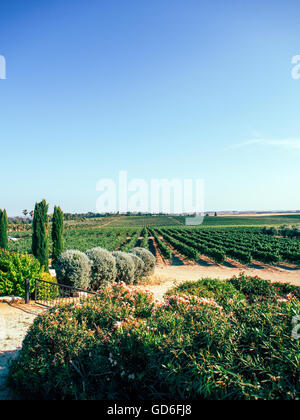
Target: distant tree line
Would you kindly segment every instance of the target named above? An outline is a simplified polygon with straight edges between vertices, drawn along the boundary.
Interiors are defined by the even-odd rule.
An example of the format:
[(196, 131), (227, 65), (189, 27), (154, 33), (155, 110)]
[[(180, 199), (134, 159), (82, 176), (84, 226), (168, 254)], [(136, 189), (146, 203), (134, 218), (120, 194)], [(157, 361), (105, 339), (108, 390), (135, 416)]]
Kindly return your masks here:
[(297, 226), (291, 226), (283, 225), (278, 228), (273, 226), (271, 227), (266, 227), (266, 226), (262, 229), (262, 233), (265, 234), (273, 236), (281, 236), (286, 238), (295, 239), (300, 239), (300, 228)]

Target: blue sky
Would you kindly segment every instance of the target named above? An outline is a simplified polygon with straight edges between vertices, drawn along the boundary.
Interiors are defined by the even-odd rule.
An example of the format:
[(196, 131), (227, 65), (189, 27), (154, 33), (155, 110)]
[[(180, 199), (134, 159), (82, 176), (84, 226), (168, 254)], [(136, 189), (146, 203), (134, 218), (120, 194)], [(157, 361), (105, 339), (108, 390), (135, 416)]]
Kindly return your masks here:
[(96, 184), (100, 178), (116, 178), (120, 170), (127, 170), (130, 178), (204, 178), (206, 187), (205, 206), (207, 210), (253, 210), (300, 209), (299, 185), (300, 131), (300, 81), (291, 78), (292, 57), (300, 54), (300, 6), (298, 1), (186, 0), (113, 0), (109, 1), (95, 0), (10, 1), (2, 0), (0, 8), (0, 55), (5, 56), (7, 64), (7, 80), (0, 80), (0, 137), (1, 159), (0, 207), (6, 207), (10, 216), (21, 214), (24, 208), (31, 210), (36, 201), (46, 198), (51, 205), (58, 204), (66, 211), (95, 211), (97, 197)]

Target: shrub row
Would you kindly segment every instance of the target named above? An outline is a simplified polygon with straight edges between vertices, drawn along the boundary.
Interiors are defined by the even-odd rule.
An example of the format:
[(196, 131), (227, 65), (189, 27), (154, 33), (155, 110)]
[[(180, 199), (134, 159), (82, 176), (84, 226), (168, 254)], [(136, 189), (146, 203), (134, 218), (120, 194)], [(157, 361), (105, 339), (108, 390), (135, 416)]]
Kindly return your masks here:
[(299, 376), (299, 341), (292, 339), (293, 317), (299, 313), (299, 300), (290, 294), (291, 290), (284, 285), (275, 285), (263, 280), (242, 275), (227, 282), (208, 279), (186, 283), (170, 291), (161, 304), (154, 304), (148, 294), (122, 284), (115, 284), (100, 291), (98, 299), (52, 309), (35, 320), (26, 337), (18, 359), (12, 364), (8, 381), (21, 398), (36, 399), (149, 400), (213, 400), (220, 399), (251, 400), (300, 399)]
[(56, 266), (56, 273), (59, 283), (85, 289), (90, 288), (95, 291), (101, 287), (116, 281), (123, 282), (127, 284), (131, 284), (138, 281), (138, 279), (149, 275), (153, 273), (156, 262), (155, 258), (152, 253), (142, 248), (133, 248), (129, 254), (121, 251), (115, 251), (111, 253), (105, 249), (97, 247), (89, 250), (84, 253), (74, 250), (68, 250), (61, 255)]

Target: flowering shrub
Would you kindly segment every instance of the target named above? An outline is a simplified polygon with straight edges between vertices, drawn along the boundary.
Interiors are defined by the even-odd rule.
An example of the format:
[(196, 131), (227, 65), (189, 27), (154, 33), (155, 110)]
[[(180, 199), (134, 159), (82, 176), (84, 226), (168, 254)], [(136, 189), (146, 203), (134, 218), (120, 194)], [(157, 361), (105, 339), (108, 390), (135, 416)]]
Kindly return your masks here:
[(233, 285), (228, 282), (223, 281), (218, 279), (202, 279), (195, 282), (186, 282), (174, 288), (170, 289), (167, 293), (167, 297), (173, 294), (186, 295), (193, 295), (199, 297), (204, 297), (213, 299), (223, 307), (226, 308), (230, 307), (230, 311), (233, 303), (237, 304), (245, 299), (244, 294), (240, 293)]
[(93, 290), (97, 290), (103, 285), (108, 283), (112, 283), (116, 280), (117, 272), (116, 263), (115, 259), (110, 252), (102, 248), (98, 247), (86, 251), (86, 254), (92, 262), (91, 273), (91, 287)]
[(43, 272), (39, 263), (34, 257), (27, 254), (16, 253), (3, 250), (0, 250), (0, 296), (9, 295), (24, 297), (25, 293), (25, 279), (29, 279), (30, 283), (30, 291), (33, 292), (36, 278), (40, 278), (42, 276)]
[(117, 272), (117, 281), (121, 282), (125, 282), (127, 284), (131, 284), (134, 282), (135, 278), (135, 265), (133, 260), (129, 254), (120, 251), (116, 251), (112, 253), (112, 255), (115, 259)]
[(148, 276), (152, 274), (153, 274), (155, 267), (156, 263), (156, 259), (153, 254), (149, 251), (143, 248), (136, 247), (131, 250), (131, 253), (136, 255), (140, 258), (141, 258), (144, 263), (143, 277), (144, 276)]
[(237, 277), (234, 277), (228, 281), (229, 283), (234, 286), (235, 289), (238, 290), (245, 295), (250, 299), (254, 299), (258, 297), (265, 297), (269, 298), (271, 297), (275, 297), (276, 293), (276, 289), (275, 288), (270, 281), (260, 279), (258, 276), (250, 277), (252, 276), (247, 276), (242, 273)]
[[(244, 295), (229, 282), (223, 287), (215, 281), (210, 291), (206, 280), (194, 287), (191, 295), (187, 289), (176, 294), (176, 289), (161, 302), (154, 302), (151, 293), (123, 283), (116, 283), (100, 291), (98, 297), (80, 303), (53, 308), (36, 319), (26, 337), (18, 359), (11, 366), (9, 383), (21, 397), (51, 399), (164, 399), (300, 399), (299, 360), (300, 343), (291, 337), (293, 327), (292, 319), (300, 310), (299, 300), (291, 294), (281, 296), (276, 292), (274, 296), (266, 295), (264, 300), (251, 300), (246, 297), (238, 304)], [(221, 304), (221, 288), (224, 295), (223, 302), (227, 308)]]
[(68, 250), (60, 255), (56, 265), (56, 273), (57, 279), (60, 284), (66, 285), (73, 286), (77, 288), (87, 289), (89, 287), (90, 281), (91, 266), (92, 264), (88, 257), (83, 253), (79, 251), (73, 250)]

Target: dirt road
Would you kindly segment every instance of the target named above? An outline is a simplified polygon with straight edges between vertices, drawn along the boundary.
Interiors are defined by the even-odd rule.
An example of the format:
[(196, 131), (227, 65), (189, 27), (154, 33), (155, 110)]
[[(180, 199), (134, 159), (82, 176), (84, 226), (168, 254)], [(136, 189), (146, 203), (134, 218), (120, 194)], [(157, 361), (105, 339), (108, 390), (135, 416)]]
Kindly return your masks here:
[(43, 310), (32, 305), (28, 305), (0, 303), (0, 400), (12, 399), (10, 392), (5, 386), (5, 382), (8, 371), (9, 362), (17, 357), (18, 353), (21, 349), (22, 343), (28, 329), (37, 315)]

